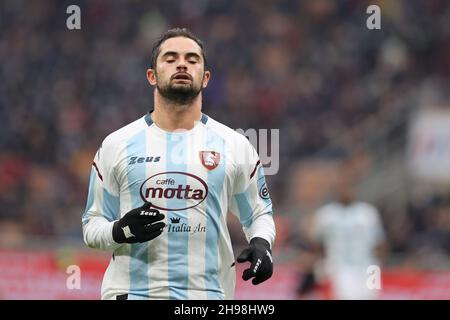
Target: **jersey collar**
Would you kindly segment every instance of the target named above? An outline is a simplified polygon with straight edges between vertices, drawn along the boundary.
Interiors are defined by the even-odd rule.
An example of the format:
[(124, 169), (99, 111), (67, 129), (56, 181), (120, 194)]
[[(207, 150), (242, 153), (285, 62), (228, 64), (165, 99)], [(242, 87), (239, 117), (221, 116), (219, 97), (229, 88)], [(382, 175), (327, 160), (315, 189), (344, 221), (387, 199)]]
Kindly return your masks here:
[[(149, 112), (148, 111), (144, 117), (144, 118), (146, 122), (149, 127), (153, 124), (153, 122), (150, 115), (154, 110), (155, 109), (151, 109)], [(208, 120), (208, 116), (205, 114), (203, 112), (200, 121), (204, 124), (206, 124)]]

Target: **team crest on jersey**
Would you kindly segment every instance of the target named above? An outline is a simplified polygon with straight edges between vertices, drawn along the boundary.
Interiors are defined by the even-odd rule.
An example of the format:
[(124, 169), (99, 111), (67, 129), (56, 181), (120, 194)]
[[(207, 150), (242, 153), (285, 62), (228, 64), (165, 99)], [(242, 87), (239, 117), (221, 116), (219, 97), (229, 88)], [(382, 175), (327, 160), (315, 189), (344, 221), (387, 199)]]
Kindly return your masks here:
[(220, 153), (213, 151), (200, 151), (200, 159), (204, 167), (208, 169), (208, 170), (212, 170), (216, 168), (219, 165), (220, 161)]

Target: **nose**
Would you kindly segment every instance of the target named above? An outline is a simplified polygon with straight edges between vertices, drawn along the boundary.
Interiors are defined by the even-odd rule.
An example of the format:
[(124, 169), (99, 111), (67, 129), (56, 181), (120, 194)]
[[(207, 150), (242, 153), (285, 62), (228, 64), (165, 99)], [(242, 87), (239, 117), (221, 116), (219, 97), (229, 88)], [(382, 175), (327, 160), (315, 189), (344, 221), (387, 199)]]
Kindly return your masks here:
[(186, 71), (187, 69), (187, 64), (185, 59), (183, 58), (179, 59), (179, 62), (177, 66), (177, 71)]
[(181, 72), (182, 71), (187, 71), (187, 67), (185, 63), (181, 62), (183, 63), (180, 63), (177, 67), (177, 71)]

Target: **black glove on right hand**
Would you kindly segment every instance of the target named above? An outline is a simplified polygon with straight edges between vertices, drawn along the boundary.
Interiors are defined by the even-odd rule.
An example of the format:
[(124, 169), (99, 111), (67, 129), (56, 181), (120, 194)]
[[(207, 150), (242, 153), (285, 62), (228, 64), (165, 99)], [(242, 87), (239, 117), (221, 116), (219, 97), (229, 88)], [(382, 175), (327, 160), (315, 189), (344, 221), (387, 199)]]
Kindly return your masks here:
[(113, 240), (118, 243), (142, 243), (153, 239), (160, 235), (163, 229), (167, 225), (163, 222), (157, 222), (163, 220), (165, 216), (155, 209), (151, 209), (151, 202), (146, 202), (143, 206), (134, 209), (125, 214), (122, 218), (114, 223), (112, 232)]

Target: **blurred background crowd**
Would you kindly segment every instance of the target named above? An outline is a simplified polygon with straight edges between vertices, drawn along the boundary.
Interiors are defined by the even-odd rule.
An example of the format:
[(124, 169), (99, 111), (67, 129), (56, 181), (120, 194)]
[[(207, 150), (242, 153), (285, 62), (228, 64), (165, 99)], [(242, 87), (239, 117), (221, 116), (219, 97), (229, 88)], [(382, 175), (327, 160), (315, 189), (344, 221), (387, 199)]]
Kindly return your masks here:
[[(385, 263), (389, 265), (410, 265), (416, 268), (450, 268), (450, 139), (450, 59), (450, 3), (446, 0), (400, 0), (396, 1), (318, 0), (313, 1), (287, 0), (240, 1), (236, 0), (126, 1), (25, 1), (0, 2), (0, 247), (30, 247), (41, 243), (82, 245), (81, 216), (86, 202), (89, 172), (94, 153), (106, 135), (141, 116), (151, 108), (153, 95), (145, 77), (153, 42), (164, 31), (175, 26), (188, 27), (204, 41), (212, 78), (204, 94), (204, 113), (233, 128), (280, 129), (280, 171), (267, 179), (275, 210), (278, 232), (277, 245), (280, 260), (288, 260), (300, 253), (308, 239), (309, 218), (319, 206), (333, 198), (335, 190), (333, 184), (340, 163), (350, 163), (359, 199), (370, 202), (379, 209), (389, 251)], [(66, 7), (75, 3), (81, 7), (81, 30), (68, 30)], [(381, 7), (381, 30), (368, 30), (366, 9), (372, 3)], [(242, 244), (243, 236), (236, 222), (229, 222), (236, 245)]]

